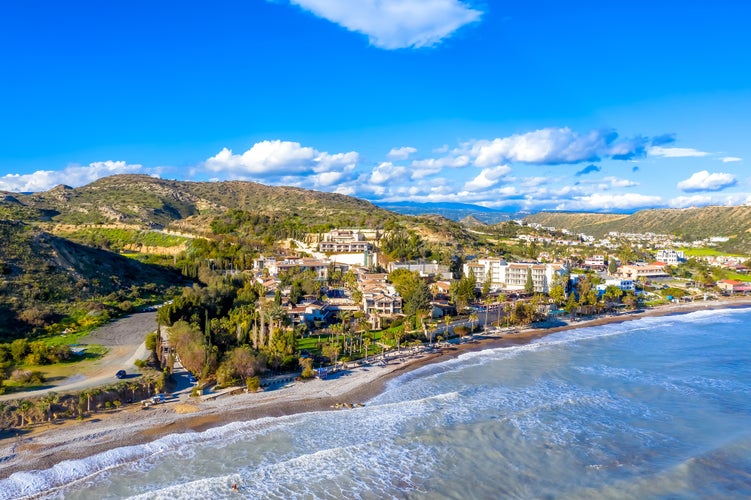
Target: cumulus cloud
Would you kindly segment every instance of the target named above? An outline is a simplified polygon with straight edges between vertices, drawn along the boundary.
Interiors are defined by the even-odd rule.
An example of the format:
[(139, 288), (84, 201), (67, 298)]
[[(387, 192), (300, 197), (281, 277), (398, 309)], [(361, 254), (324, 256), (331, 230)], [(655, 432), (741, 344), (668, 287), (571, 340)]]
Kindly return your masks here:
[(300, 143), (287, 141), (274, 140), (256, 143), (248, 150), (241, 154), (234, 154), (229, 148), (224, 148), (216, 155), (205, 161), (205, 167), (214, 172), (223, 172), (239, 176), (249, 176), (258, 178), (294, 175), (320, 174), (335, 171), (345, 171), (353, 169), (359, 159), (358, 152), (352, 152), (331, 154), (326, 152), (322, 152), (310, 147), (303, 147)]
[(582, 135), (566, 127), (540, 129), (535, 131), (492, 140), (478, 140), (471, 144), (470, 151), (476, 166), (485, 167), (510, 162), (537, 164), (559, 164), (597, 161), (603, 158), (611, 158), (621, 160), (631, 159), (644, 156), (647, 139), (640, 137), (624, 140), (618, 140), (618, 134), (610, 130), (597, 130)]
[(708, 156), (709, 153), (690, 148), (665, 147), (659, 146), (654, 146), (649, 148), (648, 152), (650, 156), (655, 156), (672, 158), (695, 157), (701, 157)]
[(575, 176), (580, 176), (588, 174), (594, 172), (600, 172), (602, 168), (598, 166), (593, 164), (590, 164), (575, 173)]
[(445, 167), (450, 168), (459, 168), (469, 166), (471, 161), (470, 157), (464, 154), (457, 154), (439, 158), (431, 158), (419, 160), (414, 160), (411, 165), (416, 168), (429, 169), (437, 169), (439, 170)]
[(418, 48), (434, 46), (465, 25), (479, 21), (482, 15), (481, 11), (471, 7), (461, 0), (290, 0), (291, 3), (311, 12), (317, 16), (338, 24), (348, 30), (366, 35), (373, 46), (385, 49)]
[(124, 161), (109, 161), (94, 162), (84, 166), (78, 165), (71, 165), (61, 170), (40, 170), (30, 174), (10, 174), (0, 177), (0, 190), (15, 192), (31, 192), (44, 191), (61, 184), (77, 187), (90, 183), (102, 177), (119, 174), (138, 173), (143, 170), (143, 166), (139, 164), (129, 164)]
[(707, 194), (687, 196), (680, 196), (670, 199), (668, 205), (674, 208), (681, 208), (707, 206), (707, 205), (724, 206), (751, 205), (751, 193), (735, 193), (733, 194)]
[(720, 159), (722, 160), (721, 161), (725, 163), (735, 162), (739, 162), (742, 161), (742, 158), (738, 157), (724, 157)]
[(376, 185), (381, 185), (391, 181), (397, 180), (403, 178), (406, 173), (406, 168), (404, 167), (394, 165), (390, 162), (384, 162), (374, 168), (370, 176), (370, 182)]
[(387, 156), (391, 159), (396, 160), (405, 160), (412, 154), (416, 153), (417, 149), (413, 147), (409, 147), (405, 146), (406, 147), (395, 148), (391, 149)]
[(693, 196), (681, 196), (673, 198), (669, 200), (668, 205), (672, 208), (684, 208), (709, 205), (713, 203), (713, 197), (706, 195), (695, 195)]
[(689, 178), (678, 183), (677, 188), (685, 192), (717, 191), (737, 185), (737, 179), (732, 174), (726, 173), (709, 173), (706, 169), (695, 173)]
[(468, 191), (475, 191), (489, 188), (497, 184), (501, 178), (511, 172), (510, 166), (499, 166), (494, 168), (488, 168), (484, 169), (473, 179), (465, 184), (464, 189)]
[(611, 194), (595, 193), (587, 196), (579, 197), (561, 202), (556, 208), (558, 210), (592, 210), (596, 211), (619, 210), (629, 210), (659, 206), (663, 203), (662, 198), (658, 196), (653, 196), (634, 193), (620, 194)]

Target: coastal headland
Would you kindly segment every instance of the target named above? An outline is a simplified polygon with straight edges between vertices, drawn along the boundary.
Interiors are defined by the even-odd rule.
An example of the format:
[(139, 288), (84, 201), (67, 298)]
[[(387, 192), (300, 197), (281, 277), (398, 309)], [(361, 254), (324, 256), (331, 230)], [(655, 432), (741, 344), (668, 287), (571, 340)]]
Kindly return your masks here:
[(416, 353), (412, 352), (393, 353), (384, 361), (341, 371), (329, 378), (292, 383), (257, 393), (245, 393), (197, 402), (160, 404), (146, 409), (136, 404), (110, 413), (99, 413), (82, 421), (68, 421), (37, 426), (26, 433), (0, 439), (0, 478), (5, 478), (16, 472), (48, 469), (63, 461), (81, 459), (116, 448), (147, 443), (170, 434), (201, 431), (233, 422), (319, 411), (344, 411), (351, 406), (365, 403), (381, 392), (388, 380), (425, 365), (455, 358), (466, 352), (526, 344), (538, 338), (560, 331), (628, 321), (646, 317), (688, 313), (696, 311), (751, 306), (751, 296), (714, 301), (673, 304), (640, 311), (573, 322), (550, 328), (531, 328), (514, 333), (502, 333), (488, 336), (478, 335), (471, 340), (427, 352)]

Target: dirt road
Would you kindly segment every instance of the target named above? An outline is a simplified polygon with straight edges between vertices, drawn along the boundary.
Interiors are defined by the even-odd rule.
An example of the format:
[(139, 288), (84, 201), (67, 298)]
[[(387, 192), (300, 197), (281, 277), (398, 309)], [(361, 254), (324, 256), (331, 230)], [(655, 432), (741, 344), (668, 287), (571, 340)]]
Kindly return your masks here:
[(115, 375), (118, 370), (123, 369), (132, 377), (135, 373), (134, 363), (138, 359), (146, 359), (148, 352), (145, 347), (144, 338), (146, 334), (156, 330), (156, 312), (144, 312), (130, 315), (98, 328), (79, 342), (83, 344), (99, 344), (109, 348), (109, 352), (100, 359), (93, 362), (84, 362), (80, 364), (80, 372), (68, 378), (43, 389), (31, 391), (13, 393), (0, 396), (0, 401), (39, 396), (52, 391), (59, 393), (77, 391), (90, 387), (117, 382)]

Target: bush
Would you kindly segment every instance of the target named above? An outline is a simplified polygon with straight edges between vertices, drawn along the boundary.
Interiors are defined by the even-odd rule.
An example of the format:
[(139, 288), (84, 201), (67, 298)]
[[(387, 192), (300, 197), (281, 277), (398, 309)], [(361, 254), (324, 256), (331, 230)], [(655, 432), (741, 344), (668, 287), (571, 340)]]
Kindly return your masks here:
[(11, 380), (23, 384), (40, 384), (45, 382), (45, 377), (41, 372), (21, 369), (17, 369), (12, 372), (11, 376)]
[(302, 368), (301, 378), (306, 379), (315, 378), (315, 371), (313, 368), (313, 358), (300, 358), (299, 363)]
[(29, 342), (25, 339), (15, 339), (10, 345), (10, 349), (12, 357), (15, 361), (20, 363), (29, 352)]
[(156, 332), (148, 333), (145, 337), (145, 345), (148, 350), (152, 352), (156, 350), (157, 339), (157, 335)]
[(259, 390), (261, 386), (260, 382), (260, 378), (257, 376), (253, 376), (255, 377), (248, 377), (246, 380), (246, 385), (248, 392), (255, 392)]
[(146, 361), (141, 359), (136, 359), (138, 360), (135, 360), (134, 364), (137, 368), (141, 369), (145, 367), (146, 367), (147, 363)]

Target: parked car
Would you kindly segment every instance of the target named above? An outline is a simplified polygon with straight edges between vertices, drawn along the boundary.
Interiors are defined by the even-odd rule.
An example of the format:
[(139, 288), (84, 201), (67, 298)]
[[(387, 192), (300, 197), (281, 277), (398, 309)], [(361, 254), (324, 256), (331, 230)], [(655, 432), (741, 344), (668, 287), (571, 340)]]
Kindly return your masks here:
[(118, 370), (116, 374), (116, 378), (121, 379), (125, 378), (126, 376), (126, 371), (124, 370)]

